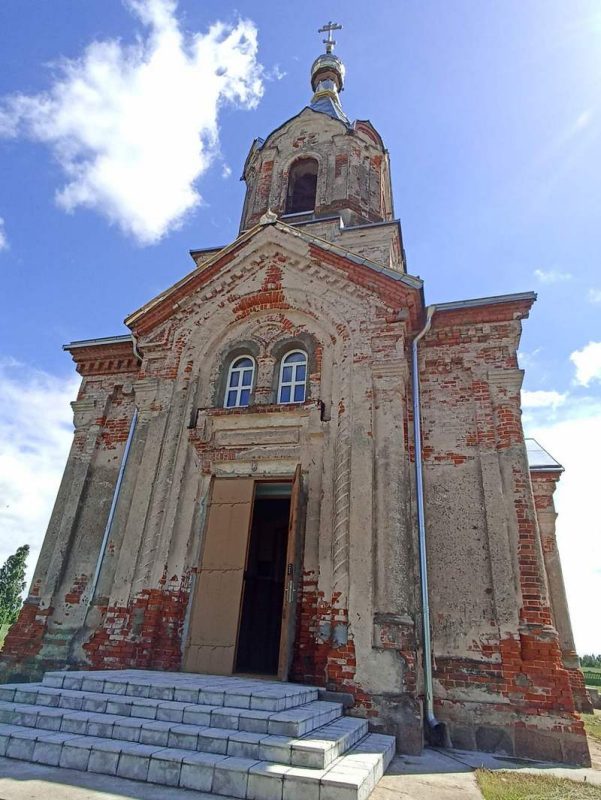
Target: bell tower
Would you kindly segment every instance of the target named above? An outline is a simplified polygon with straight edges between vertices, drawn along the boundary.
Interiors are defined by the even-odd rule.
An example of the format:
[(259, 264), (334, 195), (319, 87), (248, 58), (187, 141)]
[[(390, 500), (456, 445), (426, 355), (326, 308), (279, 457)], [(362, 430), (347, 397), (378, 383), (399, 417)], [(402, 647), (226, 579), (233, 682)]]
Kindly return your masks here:
[[(386, 266), (405, 271), (400, 227), (394, 216), (388, 151), (375, 127), (367, 120), (350, 121), (342, 107), (340, 95), (344, 89), (346, 66), (333, 51), (336, 43), (331, 34), (343, 26), (330, 22), (319, 30), (326, 33), (325, 52), (317, 57), (311, 66), (310, 77), (313, 94), (309, 104), (263, 139), (255, 139), (246, 160), (242, 178), (246, 184), (246, 193), (241, 222), (241, 231), (253, 228), (268, 210), (289, 225), (308, 225), (311, 233), (330, 240), (344, 238), (350, 250), (365, 249), (366, 239), (370, 239), (367, 256)], [(380, 249), (373, 247), (374, 237), (365, 233), (359, 238), (358, 229), (375, 225), (393, 226), (390, 231), (380, 231)], [(352, 229), (357, 233), (354, 237), (348, 235)]]

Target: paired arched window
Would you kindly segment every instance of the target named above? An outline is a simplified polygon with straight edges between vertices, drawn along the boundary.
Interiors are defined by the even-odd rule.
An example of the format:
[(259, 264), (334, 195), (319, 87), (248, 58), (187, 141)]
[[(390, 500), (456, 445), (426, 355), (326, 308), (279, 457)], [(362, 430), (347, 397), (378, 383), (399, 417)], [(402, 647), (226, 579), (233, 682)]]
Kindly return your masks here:
[(249, 406), (250, 398), (253, 384), (255, 368), (255, 362), (253, 358), (249, 356), (241, 356), (233, 361), (229, 369), (225, 395), (225, 407), (228, 408)]
[(288, 188), (285, 214), (313, 211), (315, 209), (317, 184), (318, 162), (313, 158), (302, 158), (294, 162), (289, 171)]
[(278, 386), (277, 402), (282, 404), (295, 403), (301, 403), (305, 401), (306, 391), (307, 369), (307, 356), (305, 352), (300, 350), (296, 350), (288, 353), (282, 358)]
[[(294, 403), (304, 403), (307, 396), (307, 355), (304, 350), (291, 350), (283, 355), (280, 363), (278, 376), (276, 402), (285, 404)], [(255, 359), (250, 355), (242, 355), (233, 360), (228, 371), (223, 404), (225, 408), (242, 408), (249, 406), (255, 380)]]
[[(292, 350), (284, 354), (280, 362), (277, 386), (277, 397), (276, 402), (280, 404), (289, 404), (302, 403), (306, 400), (307, 388), (307, 372), (308, 362), (307, 353), (302, 350)], [(255, 375), (255, 359), (249, 355), (243, 355), (234, 359), (229, 368), (225, 390), (224, 408), (246, 407), (250, 405)]]

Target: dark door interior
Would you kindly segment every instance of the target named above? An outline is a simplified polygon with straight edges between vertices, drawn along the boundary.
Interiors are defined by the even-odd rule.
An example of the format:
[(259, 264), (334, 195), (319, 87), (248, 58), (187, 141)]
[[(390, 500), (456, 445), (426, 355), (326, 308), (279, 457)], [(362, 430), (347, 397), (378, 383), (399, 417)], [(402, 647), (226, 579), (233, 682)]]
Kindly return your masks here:
[[(262, 496), (258, 490), (255, 498), (244, 584), (236, 661), (236, 672), (277, 675), (282, 618), (282, 604), (284, 591), (290, 507), (290, 496), (282, 497)], [(289, 487), (282, 485), (283, 490), (289, 492)]]

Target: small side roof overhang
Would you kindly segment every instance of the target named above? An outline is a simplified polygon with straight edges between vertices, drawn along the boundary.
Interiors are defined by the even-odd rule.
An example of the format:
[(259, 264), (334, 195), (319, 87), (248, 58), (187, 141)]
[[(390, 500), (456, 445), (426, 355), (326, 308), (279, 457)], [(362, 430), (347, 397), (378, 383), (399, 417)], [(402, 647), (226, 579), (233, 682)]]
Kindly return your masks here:
[(489, 305), (494, 305), (502, 303), (512, 303), (522, 301), (528, 301), (532, 303), (536, 301), (537, 297), (536, 293), (531, 291), (517, 293), (462, 300), (435, 304), (437, 311), (450, 311), (466, 309)]
[(525, 441), (529, 467), (531, 472), (564, 472), (564, 467), (555, 459), (533, 438), (526, 438)]
[(128, 343), (132, 344), (132, 335), (128, 334), (115, 336), (98, 338), (86, 340), (79, 340), (62, 345), (62, 350), (70, 352), (76, 349), (94, 347), (100, 346), (119, 345)]

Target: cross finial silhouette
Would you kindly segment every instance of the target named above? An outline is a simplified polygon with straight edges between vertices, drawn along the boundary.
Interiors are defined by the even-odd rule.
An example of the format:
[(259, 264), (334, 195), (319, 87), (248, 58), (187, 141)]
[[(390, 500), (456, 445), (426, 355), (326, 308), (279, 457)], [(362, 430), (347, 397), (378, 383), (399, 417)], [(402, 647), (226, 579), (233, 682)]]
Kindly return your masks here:
[(323, 42), (326, 46), (326, 53), (329, 54), (333, 52), (334, 47), (336, 43), (332, 36), (332, 32), (336, 30), (341, 30), (343, 26), (337, 23), (332, 23), (334, 22), (330, 21), (317, 31), (321, 33), (323, 32), (328, 34), (327, 39), (324, 39)]

